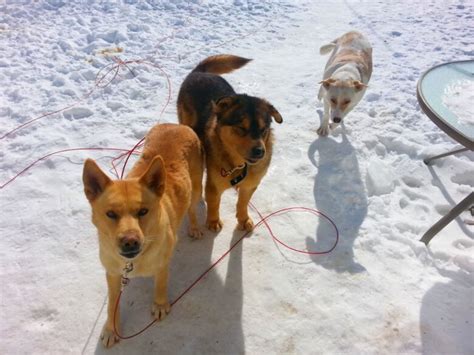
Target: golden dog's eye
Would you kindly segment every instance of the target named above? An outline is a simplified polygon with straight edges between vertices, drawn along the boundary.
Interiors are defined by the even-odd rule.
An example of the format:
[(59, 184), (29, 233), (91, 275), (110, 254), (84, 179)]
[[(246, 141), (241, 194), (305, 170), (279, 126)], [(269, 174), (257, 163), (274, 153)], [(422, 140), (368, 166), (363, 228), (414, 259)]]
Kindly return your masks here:
[(352, 101), (348, 100), (345, 100), (343, 103), (343, 105), (347, 105)]
[(144, 208), (143, 208), (139, 210), (137, 215), (140, 217), (141, 217), (145, 216), (148, 212), (148, 209)]
[(107, 217), (110, 217), (108, 218), (116, 220), (118, 217), (118, 216), (115, 212), (111, 211), (107, 211), (106, 213)]
[(332, 98), (330, 101), (334, 104), (338, 104), (337, 103), (336, 99)]

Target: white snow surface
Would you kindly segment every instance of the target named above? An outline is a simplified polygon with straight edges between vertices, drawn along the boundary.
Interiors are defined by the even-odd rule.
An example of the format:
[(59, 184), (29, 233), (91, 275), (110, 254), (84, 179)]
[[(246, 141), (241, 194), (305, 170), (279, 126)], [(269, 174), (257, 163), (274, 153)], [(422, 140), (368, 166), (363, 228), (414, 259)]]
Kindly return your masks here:
[[(254, 59), (246, 66), (225, 77), (238, 92), (266, 98), (280, 111), (285, 122), (273, 125), (276, 139), (272, 165), (252, 201), (264, 216), (283, 207), (304, 206), (321, 210), (334, 220), (342, 238), (333, 253), (320, 256), (300, 255), (278, 246), (263, 227), (257, 229), (173, 307), (168, 319), (139, 336), (119, 343), (109, 351), (103, 348), (98, 338), (106, 315), (106, 286), (104, 272), (98, 257), (98, 243), (81, 180), (83, 159), (91, 157), (112, 174), (111, 161), (119, 153), (107, 151), (70, 151), (44, 159), (0, 190), (1, 207), (0, 224), (1, 295), (0, 354), (63, 354), (67, 353), (128, 354), (288, 354), (473, 354), (474, 314), (474, 231), (467, 211), (441, 231), (427, 247), (418, 241), (426, 230), (474, 189), (474, 154), (464, 153), (437, 160), (431, 168), (424, 165), (422, 159), (457, 147), (419, 108), (415, 94), (417, 80), (424, 71), (441, 62), (474, 57), (474, 5), (472, 1), (270, 1), (145, 0), (110, 1), (0, 1), (0, 136), (45, 113), (60, 110), (0, 140), (0, 186), (42, 156), (63, 149), (87, 147), (113, 147), (129, 149), (157, 122), (177, 122), (175, 99), (183, 78), (199, 61), (212, 54), (229, 53)], [(323, 107), (316, 97), (327, 56), (319, 56), (319, 47), (353, 28), (366, 34), (374, 48), (374, 71), (366, 96), (347, 117), (345, 125), (322, 139), (316, 135)], [(202, 242), (188, 239), (183, 226), (172, 264), (169, 291), (172, 301), (242, 234), (235, 230), (235, 193), (230, 190), (223, 197), (221, 211), (225, 227), (217, 236), (207, 231)], [(291, 213), (269, 221), (276, 235), (296, 249), (325, 250), (334, 242), (334, 231), (328, 223), (305, 213)], [(125, 291), (122, 307), (123, 333), (130, 334), (149, 322), (153, 285), (150, 279), (134, 279)], [(114, 61), (107, 51), (124, 60), (147, 60), (123, 66), (113, 81), (96, 88), (95, 79), (100, 70)], [(171, 100), (162, 113), (171, 88)], [(200, 214), (204, 225), (204, 202)]]

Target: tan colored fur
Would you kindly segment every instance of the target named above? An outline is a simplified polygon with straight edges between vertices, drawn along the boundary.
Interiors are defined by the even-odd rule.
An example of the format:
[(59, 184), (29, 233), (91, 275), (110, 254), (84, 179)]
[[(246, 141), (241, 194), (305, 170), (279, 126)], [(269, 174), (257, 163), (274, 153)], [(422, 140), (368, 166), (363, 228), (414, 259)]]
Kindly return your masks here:
[[(162, 320), (170, 310), (167, 294), (168, 274), (169, 263), (176, 243), (178, 229), (184, 216), (188, 211), (190, 219), (190, 235), (199, 239), (202, 235), (197, 225), (195, 208), (202, 195), (203, 150), (196, 134), (189, 127), (170, 124), (161, 124), (153, 127), (149, 133), (141, 156), (128, 175), (126, 179), (113, 181), (106, 176), (92, 160), (88, 159), (85, 164), (83, 176), (85, 192), (92, 208), (92, 221), (98, 230), (100, 259), (106, 271), (109, 294), (108, 299), (108, 316), (101, 335), (103, 344), (108, 348), (119, 340), (114, 333), (113, 320), (114, 309), (120, 289), (120, 281), (123, 268), (127, 261), (133, 261), (134, 269), (129, 276), (153, 276), (155, 280), (155, 292), (152, 312), (157, 320)], [(141, 245), (141, 251), (132, 260), (121, 255), (121, 244), (124, 237), (130, 238)], [(116, 324), (119, 330), (120, 317), (117, 313)], [(139, 216), (146, 208), (147, 212), (144, 216)], [(115, 214), (119, 218), (109, 218)]]

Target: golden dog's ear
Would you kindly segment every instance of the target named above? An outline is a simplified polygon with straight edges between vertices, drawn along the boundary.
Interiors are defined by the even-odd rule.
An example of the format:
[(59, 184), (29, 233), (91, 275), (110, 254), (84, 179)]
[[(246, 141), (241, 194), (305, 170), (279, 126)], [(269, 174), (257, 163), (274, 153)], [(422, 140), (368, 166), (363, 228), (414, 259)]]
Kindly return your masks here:
[(163, 195), (165, 187), (166, 177), (166, 173), (163, 160), (160, 156), (156, 156), (152, 161), (147, 169), (139, 179), (139, 182), (155, 193), (159, 198)]
[(322, 84), (326, 89), (330, 87), (329, 86), (335, 82), (336, 80), (332, 78), (328, 78), (328, 79), (323, 80), (318, 84)]
[(359, 91), (363, 89), (368, 87), (369, 86), (357, 80), (354, 80), (353, 83), (354, 86), (357, 91)]
[(98, 166), (93, 159), (86, 159), (83, 170), (83, 177), (84, 191), (87, 198), (91, 203), (98, 197), (102, 194), (105, 189), (112, 181)]
[(216, 102), (212, 101), (211, 100), (213, 112), (216, 113), (220, 113), (224, 112), (229, 108), (234, 105), (235, 101), (235, 97), (233, 96), (225, 96), (227, 97), (222, 97), (217, 100)]
[(270, 114), (274, 119), (277, 123), (281, 124), (283, 121), (281, 114), (276, 110), (274, 106), (267, 102), (268, 111)]

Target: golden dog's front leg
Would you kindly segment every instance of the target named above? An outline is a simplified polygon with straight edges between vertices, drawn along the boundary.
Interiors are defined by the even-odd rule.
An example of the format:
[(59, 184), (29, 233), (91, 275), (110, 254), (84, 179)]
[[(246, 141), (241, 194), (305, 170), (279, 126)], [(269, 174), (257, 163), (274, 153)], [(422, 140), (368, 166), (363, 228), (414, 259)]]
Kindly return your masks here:
[(238, 222), (238, 229), (247, 231), (251, 231), (254, 227), (254, 223), (252, 219), (248, 216), (248, 205), (251, 198), (253, 194), (256, 190), (256, 187), (251, 188), (247, 188), (241, 187), (239, 190), (236, 215)]
[[(108, 298), (107, 319), (102, 331), (101, 336), (101, 340), (104, 346), (108, 348), (112, 346), (119, 341), (119, 337), (115, 334), (114, 325), (114, 314), (118, 298), (120, 293), (121, 283), (121, 275), (112, 275), (108, 273), (106, 274), (108, 289)], [(118, 331), (120, 327), (120, 307), (117, 307), (117, 314), (115, 315), (116, 327)]]
[(152, 314), (156, 320), (160, 321), (164, 319), (170, 311), (170, 304), (168, 301), (168, 290), (167, 290), (169, 274), (169, 264), (167, 260), (159, 269), (155, 277), (155, 288), (154, 303), (152, 307)]
[(210, 183), (209, 178), (206, 184), (206, 191), (205, 191), (207, 207), (207, 217), (206, 224), (208, 229), (215, 232), (219, 232), (222, 228), (223, 224), (220, 219), (219, 212), (220, 203), (222, 191), (220, 191), (211, 181)]

